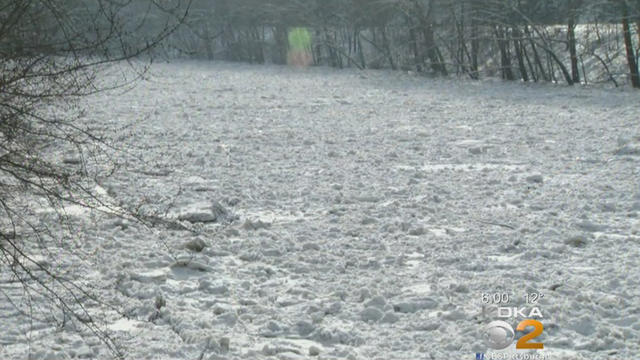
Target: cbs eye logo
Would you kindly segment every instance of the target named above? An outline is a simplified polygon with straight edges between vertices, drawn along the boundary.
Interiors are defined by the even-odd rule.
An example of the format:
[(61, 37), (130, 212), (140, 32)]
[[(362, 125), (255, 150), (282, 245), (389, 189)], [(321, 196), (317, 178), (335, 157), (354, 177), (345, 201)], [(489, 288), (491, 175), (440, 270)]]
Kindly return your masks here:
[[(508, 347), (514, 342), (515, 334), (513, 327), (505, 321), (498, 320), (490, 323), (484, 328), (484, 338), (487, 345), (495, 350), (500, 350)], [(534, 327), (533, 331), (526, 334), (519, 339), (516, 344), (516, 349), (543, 349), (544, 347), (543, 343), (529, 342), (542, 334), (544, 328), (542, 323), (536, 320), (528, 319), (520, 322), (517, 326), (516, 331), (525, 331), (527, 327)]]

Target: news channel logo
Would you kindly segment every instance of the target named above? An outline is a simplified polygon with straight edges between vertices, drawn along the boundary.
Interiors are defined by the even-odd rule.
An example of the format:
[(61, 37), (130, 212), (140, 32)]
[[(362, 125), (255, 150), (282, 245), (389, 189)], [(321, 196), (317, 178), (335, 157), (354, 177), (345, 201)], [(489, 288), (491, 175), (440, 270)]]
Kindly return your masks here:
[(544, 328), (543, 324), (539, 321), (534, 319), (526, 319), (519, 322), (515, 330), (510, 324), (502, 320), (494, 320), (484, 327), (483, 334), (486, 345), (492, 349), (497, 350), (507, 349), (515, 340), (515, 331), (524, 332), (532, 328), (532, 330), (520, 337), (516, 343), (516, 350), (524, 350), (528, 349), (535, 350), (544, 349), (544, 343), (532, 341), (543, 334)]
[[(537, 306), (538, 301), (545, 296), (540, 293), (533, 293), (525, 294), (524, 299), (527, 306), (523, 307), (510, 306), (511, 300), (511, 295), (504, 293), (498, 293), (494, 294), (483, 294), (482, 299), (482, 304), (496, 306), (498, 320), (490, 321), (482, 330), (482, 335), (485, 343), (490, 349), (497, 350), (502, 350), (511, 346), (516, 339), (516, 332), (521, 332), (524, 334), (516, 341), (515, 350), (537, 350), (544, 349), (544, 344), (534, 340), (543, 334), (544, 328), (543, 324), (537, 319), (542, 319), (543, 315), (541, 309)], [(515, 329), (511, 325), (508, 320), (512, 321), (517, 319), (520, 320)], [(476, 355), (481, 357), (481, 352)]]

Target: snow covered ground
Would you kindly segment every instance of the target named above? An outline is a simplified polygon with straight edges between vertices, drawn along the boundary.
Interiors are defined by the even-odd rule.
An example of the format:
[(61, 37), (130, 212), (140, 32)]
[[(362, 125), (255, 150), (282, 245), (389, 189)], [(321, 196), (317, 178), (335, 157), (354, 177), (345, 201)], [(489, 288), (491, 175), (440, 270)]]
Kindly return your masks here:
[[(146, 202), (145, 208), (166, 209), (166, 215), (195, 230), (145, 227), (97, 213), (71, 212), (82, 222), (83, 249), (94, 255), (74, 270), (99, 287), (101, 297), (123, 309), (128, 319), (95, 304), (90, 308), (108, 320), (108, 327), (131, 359), (474, 359), (476, 352), (496, 353), (485, 346), (483, 327), (494, 319), (490, 306), (483, 306), (481, 294), (510, 293), (512, 306), (523, 306), (525, 293), (542, 293), (543, 350), (536, 352), (550, 359), (631, 359), (640, 357), (640, 129), (637, 92), (585, 88), (426, 79), (388, 72), (335, 71), (190, 62), (153, 65), (149, 79), (125, 94), (101, 94), (85, 101), (94, 122), (122, 129), (120, 161), (128, 162), (102, 185), (114, 202)], [(1, 301), (0, 359), (37, 359), (107, 358), (109, 354), (97, 339), (83, 339), (71, 332), (28, 322), (10, 304)], [(5, 283), (3, 291), (19, 291)], [(505, 351), (516, 354), (515, 344)]]

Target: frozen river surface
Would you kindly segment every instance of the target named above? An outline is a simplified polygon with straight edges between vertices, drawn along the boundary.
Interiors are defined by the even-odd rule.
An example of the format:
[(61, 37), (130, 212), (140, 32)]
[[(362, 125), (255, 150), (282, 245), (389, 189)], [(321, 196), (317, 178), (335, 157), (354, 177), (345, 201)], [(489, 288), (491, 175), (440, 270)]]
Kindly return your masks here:
[[(384, 72), (361, 72), (201, 63), (154, 64), (147, 80), (125, 94), (102, 94), (85, 101), (93, 121), (118, 129), (121, 168), (101, 184), (113, 200), (158, 209), (194, 231), (165, 227), (151, 229), (98, 214), (74, 213), (83, 223), (84, 246), (94, 256), (75, 268), (86, 279), (98, 285), (101, 297), (123, 310), (128, 319), (95, 304), (92, 308), (106, 318), (108, 329), (130, 359), (474, 359), (476, 352), (490, 352), (483, 339), (483, 327), (496, 317), (491, 306), (483, 306), (482, 294), (509, 293), (512, 306), (523, 307), (526, 293), (544, 294), (539, 303), (545, 332), (535, 340), (545, 344), (540, 353), (552, 359), (633, 359), (640, 353), (640, 127), (637, 92), (486, 82), (436, 80)], [(97, 339), (81, 338), (70, 331), (29, 324), (6, 303), (0, 313), (4, 329), (0, 336), (0, 358), (25, 359), (29, 351), (34, 359), (106, 358), (109, 354)]]

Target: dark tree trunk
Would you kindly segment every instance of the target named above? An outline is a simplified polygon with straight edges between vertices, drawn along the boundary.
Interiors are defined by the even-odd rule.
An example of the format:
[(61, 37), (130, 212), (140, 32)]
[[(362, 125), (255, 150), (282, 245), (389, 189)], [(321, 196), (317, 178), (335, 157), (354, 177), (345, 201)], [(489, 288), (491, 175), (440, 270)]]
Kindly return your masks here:
[(256, 62), (260, 64), (264, 64), (265, 60), (264, 56), (263, 39), (262, 32), (260, 28), (256, 27), (251, 30), (251, 39), (250, 44), (252, 51), (252, 57)]
[(471, 22), (471, 77), (474, 79), (478, 79), (479, 77), (478, 56), (480, 44), (479, 43), (479, 29), (478, 24), (476, 18), (476, 11), (475, 3), (472, 1)]
[(524, 56), (524, 51), (521, 40), (522, 36), (518, 27), (516, 25), (513, 29), (513, 42), (516, 53), (517, 60), (520, 73), (523, 81), (528, 82), (529, 78), (525, 63)]
[[(574, 84), (573, 80), (569, 71), (563, 63), (557, 56), (551, 48), (545, 47), (545, 49), (550, 57), (551, 64), (555, 63), (556, 64), (557, 64), (561, 71), (568, 85), (574, 85)], [(553, 70), (552, 73), (553, 75)]]
[(339, 48), (338, 47), (338, 42), (337, 35), (338, 37), (337, 31), (334, 31), (334, 35), (331, 44), (336, 61), (338, 65), (338, 68), (342, 69), (343, 67), (343, 61), (341, 52)]
[[(352, 36), (351, 32), (348, 31), (348, 30), (344, 30), (346, 31), (343, 31), (343, 37), (345, 37), (347, 41), (348, 45), (348, 53), (349, 57), (356, 51), (354, 42)], [(349, 65), (350, 67), (350, 62)]]
[(205, 49), (207, 55), (207, 59), (211, 61), (214, 60), (214, 54), (212, 44), (212, 39), (209, 27), (209, 23), (204, 25), (204, 31), (203, 29), (204, 34), (203, 38)]
[(278, 64), (286, 64), (287, 60), (288, 48), (288, 36), (286, 27), (282, 25), (277, 25), (274, 30), (274, 35), (276, 43), (277, 57), (274, 61)]
[(236, 61), (240, 60), (240, 55), (238, 49), (236, 37), (234, 30), (231, 24), (227, 24), (224, 33), (224, 38), (223, 40), (225, 44), (227, 54), (226, 59), (232, 61)]
[(509, 51), (509, 42), (507, 39), (507, 33), (506, 29), (501, 26), (496, 26), (496, 35), (498, 40), (498, 44), (500, 52), (501, 62), (501, 70), (503, 79), (511, 81), (515, 80), (515, 78), (512, 67), (511, 62), (511, 57)]
[(433, 72), (443, 75), (447, 75), (446, 67), (440, 58), (439, 51), (435, 42), (435, 36), (432, 25), (431, 16), (433, 3), (429, 1), (429, 8), (425, 10), (419, 2), (414, 0), (413, 3), (413, 8), (418, 19), (423, 36), (425, 49), (430, 62), (430, 65)]
[(537, 74), (533, 64), (528, 54), (526, 48), (526, 46), (523, 42), (522, 46), (522, 50), (524, 55), (532, 78), (533, 78), (534, 82), (538, 82), (538, 74)]
[(532, 37), (528, 27), (526, 24), (524, 29), (531, 46), (534, 57), (534, 62), (535, 60), (536, 65), (539, 69), (541, 75), (543, 79), (547, 82), (551, 80), (549, 76), (548, 76), (546, 72), (539, 53), (538, 54), (537, 48), (535, 42)]
[(588, 84), (588, 74), (586, 70), (584, 60), (582, 56), (580, 58), (580, 62), (582, 70), (583, 75), (584, 73), (584, 78), (583, 80), (585, 85)]
[(435, 42), (433, 30), (430, 24), (426, 24), (422, 23), (422, 28), (426, 51), (430, 61), (432, 70), (436, 73), (442, 74), (447, 71), (442, 69), (443, 65), (441, 64), (438, 56), (438, 52), (436, 47)]
[[(312, 49), (313, 63), (315, 65), (321, 65), (322, 63), (322, 42), (318, 41), (315, 47), (312, 46), (313, 50)], [(321, 39), (322, 34), (320, 30), (316, 30), (315, 34), (316, 38)]]
[(545, 50), (546, 54), (546, 58), (547, 66), (549, 70), (550, 78), (552, 82), (557, 83), (556, 71), (555, 68), (554, 63), (549, 52)]
[(570, 54), (571, 67), (572, 81), (575, 83), (580, 83), (580, 78), (578, 64), (578, 59), (576, 47), (575, 26), (576, 28), (575, 17), (575, 5), (572, 4), (570, 10), (567, 29), (567, 34), (568, 46)]
[(448, 72), (445, 64), (445, 60), (443, 55), (439, 48), (436, 46), (435, 48), (439, 62), (440, 67), (440, 71), (441, 75), (446, 76), (448, 76)]
[(390, 45), (386, 32), (386, 27), (382, 25), (381, 30), (381, 34), (383, 43), (382, 45), (386, 56), (392, 69), (393, 70), (397, 70), (390, 47)]
[(418, 46), (416, 34), (413, 23), (409, 17), (408, 21), (409, 33), (409, 42), (411, 50), (413, 54), (414, 60), (414, 65), (417, 72), (422, 72), (422, 61)]
[(362, 69), (366, 69), (366, 63), (364, 53), (362, 46), (360, 31), (361, 30), (356, 30), (355, 39), (356, 44), (357, 48), (357, 52), (361, 65)]
[(632, 85), (635, 88), (640, 88), (640, 76), (634, 50), (632, 39), (631, 31), (629, 21), (629, 13), (628, 8), (626, 2), (622, 1), (623, 14), (622, 21), (623, 29), (623, 33), (630, 76)]
[(329, 31), (325, 26), (324, 31), (325, 39), (325, 43), (327, 51), (329, 58), (329, 63), (331, 67), (338, 67), (339, 65), (337, 54), (334, 47), (333, 40), (330, 34), (329, 35)]
[[(457, 26), (458, 38), (458, 63), (462, 72), (469, 74), (472, 79), (474, 79), (474, 74), (467, 66), (465, 62), (465, 58), (470, 59), (469, 51), (467, 45), (465, 34), (465, 22), (467, 15), (467, 10), (463, 3), (460, 3), (460, 13), (461, 11), (460, 19)], [(455, 17), (455, 9), (452, 8), (452, 13)]]

